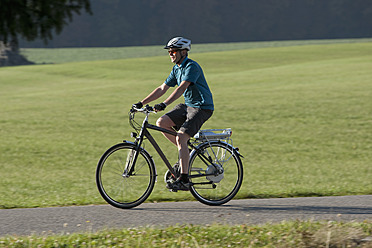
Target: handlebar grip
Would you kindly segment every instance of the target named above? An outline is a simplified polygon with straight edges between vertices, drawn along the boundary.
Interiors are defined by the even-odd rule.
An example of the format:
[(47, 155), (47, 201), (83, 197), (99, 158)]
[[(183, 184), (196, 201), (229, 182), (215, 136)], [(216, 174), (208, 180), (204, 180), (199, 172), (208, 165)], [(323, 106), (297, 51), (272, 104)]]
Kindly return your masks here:
[(154, 108), (152, 106), (146, 105), (145, 108), (147, 111), (152, 112), (154, 111)]
[(155, 112), (154, 108), (151, 106), (147, 105), (141, 108), (137, 108), (133, 106), (132, 107), (130, 111), (131, 113), (138, 112), (146, 112), (150, 113), (151, 112)]

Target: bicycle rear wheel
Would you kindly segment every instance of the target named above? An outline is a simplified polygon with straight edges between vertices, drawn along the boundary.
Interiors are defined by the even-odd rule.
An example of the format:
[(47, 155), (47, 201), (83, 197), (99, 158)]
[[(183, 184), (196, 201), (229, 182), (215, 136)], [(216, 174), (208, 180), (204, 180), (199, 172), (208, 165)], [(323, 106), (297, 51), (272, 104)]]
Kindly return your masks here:
[(141, 204), (148, 198), (153, 189), (156, 178), (155, 166), (149, 154), (141, 148), (139, 152), (138, 157), (135, 164), (133, 166), (133, 161), (135, 153), (136, 147), (133, 143), (120, 143), (108, 149), (101, 158), (97, 166), (96, 175), (96, 183), (101, 196), (111, 205), (118, 208), (132, 208)]
[[(213, 142), (201, 144), (196, 151), (192, 153), (190, 158), (189, 177), (192, 184), (190, 190), (193, 196), (199, 201), (208, 205), (221, 205), (231, 200), (238, 192), (241, 186), (243, 178), (243, 167), (239, 155), (232, 146), (220, 141), (211, 141)], [(218, 170), (222, 170), (219, 173)]]

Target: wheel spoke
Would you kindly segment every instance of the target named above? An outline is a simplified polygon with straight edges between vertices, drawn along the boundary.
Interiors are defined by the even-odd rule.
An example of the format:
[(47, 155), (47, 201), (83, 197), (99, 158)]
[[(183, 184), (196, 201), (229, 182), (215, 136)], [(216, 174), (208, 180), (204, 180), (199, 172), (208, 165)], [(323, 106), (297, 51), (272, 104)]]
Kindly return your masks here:
[[(130, 144), (123, 143), (110, 148), (102, 157), (97, 167), (97, 174), (96, 178), (98, 188), (102, 196), (107, 202), (116, 207), (125, 208), (130, 208), (138, 205), (144, 201), (149, 195), (154, 187), (155, 179), (154, 173), (155, 171), (154, 167), (148, 154), (143, 151), (139, 153), (135, 165), (132, 164), (133, 162), (135, 151), (135, 146)], [(131, 176), (128, 174), (128, 170), (132, 170)]]
[[(204, 155), (212, 158), (212, 164), (206, 164), (195, 153), (190, 159), (190, 167), (189, 171), (190, 175), (190, 179), (195, 185), (191, 188), (191, 192), (196, 199), (206, 204), (213, 205), (218, 205), (226, 203), (234, 197), (238, 191), (241, 185), (243, 175), (241, 162), (239, 157), (233, 152), (232, 147), (220, 142), (216, 142), (210, 144), (206, 143), (200, 146), (199, 148)], [(220, 165), (223, 169), (223, 173), (221, 174), (216, 173)]]

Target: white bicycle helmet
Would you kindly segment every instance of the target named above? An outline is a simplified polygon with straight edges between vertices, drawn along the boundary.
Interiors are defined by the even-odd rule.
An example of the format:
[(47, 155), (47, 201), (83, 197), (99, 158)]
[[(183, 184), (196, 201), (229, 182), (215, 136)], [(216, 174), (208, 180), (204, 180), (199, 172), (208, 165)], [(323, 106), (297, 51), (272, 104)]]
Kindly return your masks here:
[(165, 49), (174, 48), (181, 49), (185, 49), (189, 51), (191, 50), (191, 40), (181, 37), (176, 37), (172, 39), (171, 39), (164, 48)]

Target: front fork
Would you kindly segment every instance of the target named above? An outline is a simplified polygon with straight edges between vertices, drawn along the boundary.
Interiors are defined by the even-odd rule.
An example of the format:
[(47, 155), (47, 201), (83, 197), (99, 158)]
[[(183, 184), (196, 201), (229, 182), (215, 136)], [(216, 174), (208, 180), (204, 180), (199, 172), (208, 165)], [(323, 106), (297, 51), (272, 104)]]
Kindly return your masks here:
[(133, 160), (136, 153), (136, 151), (132, 149), (129, 150), (127, 155), (125, 164), (124, 171), (122, 175), (125, 179), (126, 178), (130, 177), (133, 173), (134, 169), (134, 165)]
[[(134, 145), (135, 145), (135, 149), (136, 150), (132, 149), (129, 151), (127, 156), (123, 174), (122, 176), (126, 178), (132, 176), (134, 171), (136, 162), (140, 151), (142, 142), (143, 142), (143, 138), (144, 134), (143, 135), (143, 130), (142, 128), (139, 136), (137, 139), (137, 134), (133, 132), (131, 133), (131, 137), (136, 139), (135, 140)], [(127, 142), (125, 139), (123, 142)]]

